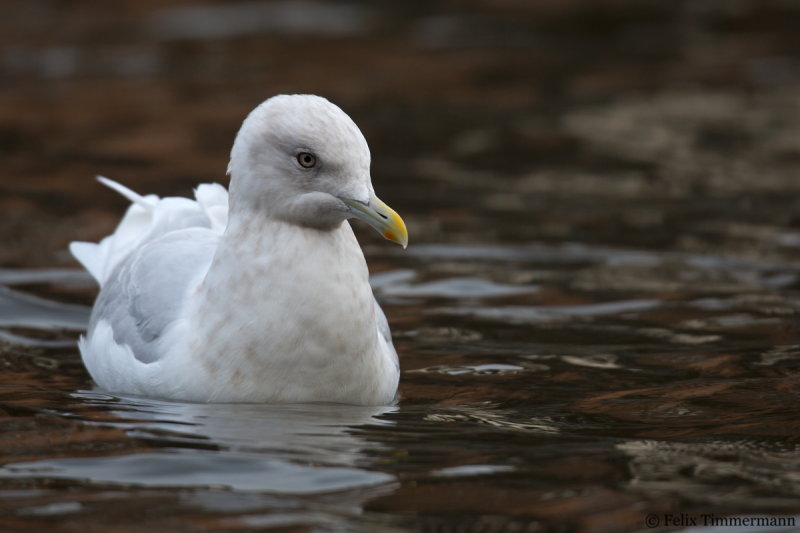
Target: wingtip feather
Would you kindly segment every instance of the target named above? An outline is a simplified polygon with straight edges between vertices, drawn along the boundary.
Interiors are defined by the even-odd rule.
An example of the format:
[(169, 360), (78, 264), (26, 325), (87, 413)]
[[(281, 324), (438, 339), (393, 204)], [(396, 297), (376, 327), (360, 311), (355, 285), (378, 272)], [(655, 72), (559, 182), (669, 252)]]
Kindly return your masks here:
[(151, 212), (155, 205), (146, 198), (125, 186), (104, 176), (98, 175), (96, 177), (97, 181), (118, 193), (133, 203), (142, 207)]
[(98, 246), (96, 243), (88, 242), (74, 241), (69, 244), (69, 249), (71, 253), (98, 282), (101, 283), (102, 273), (102, 259), (99, 255)]

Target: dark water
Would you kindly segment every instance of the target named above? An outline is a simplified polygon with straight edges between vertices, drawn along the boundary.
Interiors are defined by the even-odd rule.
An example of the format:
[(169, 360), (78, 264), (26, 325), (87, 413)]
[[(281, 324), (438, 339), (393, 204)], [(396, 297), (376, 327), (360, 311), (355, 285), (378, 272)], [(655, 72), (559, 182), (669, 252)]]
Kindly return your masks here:
[[(716, 532), (800, 530), (800, 47), (800, 11), (794, 2), (570, 2), (399, 3), (378, 8), (366, 3), (18, 2), (0, 6), (0, 345), (0, 528), (4, 531), (637, 531), (682, 529), (720, 519), (791, 517), (798, 526), (741, 528), (718, 522)], [(196, 182), (224, 180), (227, 152), (240, 120), (258, 101), (278, 92), (312, 92), (328, 96), (352, 115), (372, 144), (375, 190), (408, 221), (412, 244), (404, 251), (359, 228), (377, 294), (389, 317), (402, 364), (401, 401), (394, 407), (198, 405), (119, 397), (94, 390), (74, 346), (97, 290), (64, 251), (70, 239), (98, 239), (112, 230), (125, 203), (90, 179), (100, 172), (143, 192), (188, 195)]]

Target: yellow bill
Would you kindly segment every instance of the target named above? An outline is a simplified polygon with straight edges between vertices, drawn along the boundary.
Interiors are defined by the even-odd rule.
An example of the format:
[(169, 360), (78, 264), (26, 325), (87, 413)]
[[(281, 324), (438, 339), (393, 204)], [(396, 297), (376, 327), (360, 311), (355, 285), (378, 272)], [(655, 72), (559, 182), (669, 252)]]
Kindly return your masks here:
[(357, 218), (365, 222), (374, 228), (386, 238), (401, 245), (406, 249), (408, 242), (408, 233), (404, 222), (400, 216), (390, 207), (373, 194), (372, 194), (367, 204), (356, 200), (342, 198), (343, 202), (350, 207), (353, 217)]

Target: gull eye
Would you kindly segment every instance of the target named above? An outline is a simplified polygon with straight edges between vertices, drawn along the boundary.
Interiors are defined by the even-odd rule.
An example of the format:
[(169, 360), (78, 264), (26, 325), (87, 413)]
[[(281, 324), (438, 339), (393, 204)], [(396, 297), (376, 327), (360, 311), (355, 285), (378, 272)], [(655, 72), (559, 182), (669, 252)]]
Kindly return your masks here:
[(297, 155), (297, 160), (300, 165), (305, 168), (311, 168), (315, 166), (316, 162), (316, 158), (313, 154), (306, 152), (302, 152)]

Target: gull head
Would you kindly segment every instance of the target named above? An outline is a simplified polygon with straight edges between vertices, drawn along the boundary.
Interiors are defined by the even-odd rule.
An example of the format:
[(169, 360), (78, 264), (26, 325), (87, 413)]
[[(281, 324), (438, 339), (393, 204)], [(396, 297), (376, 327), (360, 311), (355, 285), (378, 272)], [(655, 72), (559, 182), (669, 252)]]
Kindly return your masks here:
[(348, 218), (359, 218), (373, 227), (386, 238), (406, 247), (408, 238), (406, 227), (399, 215), (375, 195), (370, 176), (370, 152), (365, 138), (352, 119), (338, 107), (322, 97), (311, 95), (280, 95), (268, 99), (253, 110), (244, 121), (233, 145), (228, 171), (231, 176), (230, 191), (230, 215), (253, 216), (256, 212), (277, 220), (324, 231), (336, 229)]

